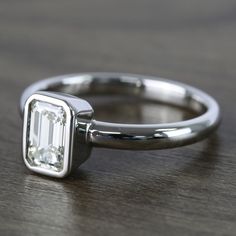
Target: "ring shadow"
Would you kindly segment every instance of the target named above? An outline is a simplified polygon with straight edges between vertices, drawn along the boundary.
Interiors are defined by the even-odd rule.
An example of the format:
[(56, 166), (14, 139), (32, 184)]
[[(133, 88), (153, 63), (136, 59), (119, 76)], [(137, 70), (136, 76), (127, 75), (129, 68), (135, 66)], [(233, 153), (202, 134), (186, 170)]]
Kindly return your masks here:
[[(179, 168), (167, 163), (173, 161), (170, 157), (164, 160), (167, 165), (164, 172), (153, 169), (153, 166), (157, 166), (161, 158), (159, 151), (150, 151), (150, 161), (142, 161), (142, 153), (139, 153), (138, 161), (134, 163), (136, 173), (130, 171), (130, 163), (123, 165), (119, 168), (112, 166), (118, 164), (113, 162), (109, 162), (109, 153), (101, 151), (104, 158), (98, 159), (94, 162), (91, 160), (87, 166), (79, 169), (68, 177), (64, 179), (53, 179), (49, 181), (47, 177), (39, 177), (35, 174), (27, 176), (24, 180), (24, 186), (35, 180), (42, 182), (47, 182), (47, 185), (52, 184), (52, 187), (58, 185), (57, 189), (61, 189), (72, 202), (73, 206), (73, 211), (83, 211), (90, 207), (90, 203), (97, 199), (108, 199), (114, 204), (119, 204), (120, 201), (129, 201), (129, 199), (141, 202), (153, 198), (157, 202), (168, 194), (168, 196), (176, 193), (183, 182), (189, 177), (190, 184), (195, 184), (194, 179), (200, 184), (204, 185), (205, 180), (212, 175), (218, 160), (218, 155), (220, 147), (220, 141), (217, 134), (213, 134), (209, 139), (196, 145), (200, 146), (193, 145), (177, 150), (178, 158), (185, 161)], [(143, 115), (143, 105), (138, 106), (136, 102), (135, 110), (131, 112), (127, 109), (126, 117), (128, 114), (130, 121), (139, 114), (138, 119), (142, 123), (154, 121), (152, 117)], [(112, 113), (114, 120), (117, 119), (120, 107), (117, 102), (117, 106), (112, 105), (105, 111), (109, 113), (115, 110), (117, 111)], [(160, 106), (159, 111), (161, 119), (166, 117), (170, 110)], [(101, 165), (105, 169), (116, 169), (114, 176), (111, 171), (105, 171), (97, 170), (97, 165)], [(189, 118), (192, 114), (188, 115), (186, 112), (178, 116), (179, 119)], [(135, 161), (135, 157), (129, 153), (129, 160)], [(177, 114), (175, 110), (170, 117)], [(98, 117), (102, 118), (102, 114), (98, 114)], [(153, 173), (148, 173), (151, 168)], [(152, 111), (156, 114), (157, 110)], [(127, 161), (122, 158), (121, 161)], [(149, 158), (149, 154), (145, 158)], [(191, 157), (188, 157), (188, 152)]]
[[(141, 218), (147, 209), (154, 209), (148, 214), (155, 214), (155, 212), (165, 208), (169, 208), (170, 204), (179, 204), (175, 207), (180, 207), (189, 202), (196, 193), (196, 191), (202, 192), (201, 190), (206, 188), (206, 184), (209, 178), (213, 173), (218, 160), (218, 151), (220, 148), (220, 143), (217, 135), (214, 135), (203, 144), (207, 145), (200, 152), (192, 149), (189, 150), (194, 153), (184, 166), (180, 168), (169, 168), (164, 174), (157, 172), (150, 175), (148, 170), (159, 163), (159, 158), (157, 158), (149, 164), (140, 164), (136, 165), (136, 170), (142, 172), (135, 175), (130, 176), (129, 171), (129, 164), (122, 171), (116, 170), (115, 176), (111, 173), (96, 172), (96, 166), (91, 165), (86, 169), (81, 169), (67, 178), (63, 179), (50, 179), (46, 177), (31, 175), (27, 175), (23, 181), (24, 188), (27, 189), (36, 183), (43, 188), (49, 189), (57, 194), (61, 197), (64, 203), (62, 205), (64, 210), (61, 214), (66, 218), (68, 217), (72, 220), (73, 224), (88, 224), (87, 217), (82, 217), (78, 218), (78, 216), (85, 216), (89, 215), (93, 218), (99, 216), (99, 220), (112, 223), (121, 221), (128, 216), (139, 214)], [(48, 202), (56, 200), (44, 191), (47, 197)], [(180, 196), (187, 189), (187, 196)], [(109, 167), (110, 163), (99, 163)], [(41, 198), (36, 200), (41, 204)], [(32, 197), (27, 195), (25, 197), (31, 199)], [(182, 202), (178, 202), (180, 197)], [(103, 162), (105, 158), (99, 161)], [(122, 175), (125, 171), (126, 175)], [(55, 210), (50, 208), (52, 212)], [(142, 213), (145, 208), (146, 210)]]
[[(144, 176), (137, 175), (133, 179), (132, 184), (137, 184), (141, 182), (143, 183), (146, 182), (146, 185), (154, 186), (153, 185), (152, 181), (156, 183), (161, 182), (161, 188), (164, 188), (168, 186), (172, 183), (172, 185), (177, 185), (178, 176), (182, 177), (188, 175), (195, 176), (199, 176), (203, 179), (211, 176), (218, 161), (218, 155), (220, 148), (220, 142), (218, 134), (213, 134), (209, 139), (201, 143), (202, 150), (199, 153), (199, 150), (195, 150), (191, 147), (188, 152), (192, 152), (191, 157), (186, 165), (186, 159), (184, 166), (179, 169), (169, 167), (171, 168), (166, 172), (161, 174), (161, 176), (156, 173), (156, 179), (150, 179), (148, 174), (146, 180)], [(90, 165), (91, 170), (79, 169), (69, 177), (68, 176), (68, 181), (71, 181), (71, 179), (75, 182), (81, 180), (86, 181), (90, 180), (91, 173), (95, 168), (93, 168), (92, 161)], [(119, 172), (116, 168), (116, 175), (118, 175), (122, 178), (122, 173), (129, 173), (129, 165), (122, 165), (122, 170)], [(151, 166), (158, 165), (158, 160), (159, 156), (155, 161), (157, 164), (153, 163), (153, 161), (146, 166), (142, 163), (140, 166), (140, 171), (145, 169), (148, 173), (149, 166), (148, 165), (151, 164)], [(105, 166), (113, 163), (99, 163)], [(121, 183), (125, 183), (125, 181), (120, 181)], [(126, 183), (123, 187), (127, 187)], [(167, 160), (171, 162), (171, 159)], [(108, 168), (112, 166), (107, 166)], [(126, 176), (123, 177), (126, 178)]]

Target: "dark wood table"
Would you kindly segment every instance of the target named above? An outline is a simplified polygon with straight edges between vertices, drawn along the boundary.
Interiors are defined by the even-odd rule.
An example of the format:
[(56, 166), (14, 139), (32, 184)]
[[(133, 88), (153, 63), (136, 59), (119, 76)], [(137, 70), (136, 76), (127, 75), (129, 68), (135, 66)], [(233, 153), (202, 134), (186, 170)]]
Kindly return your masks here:
[[(185, 0), (173, 1), (141, 0), (61, 1), (46, 0), (36, 1), (23, 0), (19, 1), (8, 0), (0, 2), (0, 178), (0, 235), (148, 235), (236, 235), (236, 108), (236, 2), (232, 0)], [(94, 149), (90, 160), (80, 167), (76, 173), (65, 179), (61, 180), (39, 176), (28, 171), (22, 163), (21, 144), (21, 119), (18, 113), (18, 102), (22, 90), (31, 83), (45, 77), (84, 71), (116, 71), (156, 75), (173, 79), (196, 86), (208, 92), (218, 100), (222, 109), (223, 121), (219, 130), (207, 140), (194, 145), (169, 150), (155, 151), (130, 151)], [(96, 112), (94, 116), (105, 119), (147, 122), (164, 119), (181, 119), (181, 112), (149, 104), (130, 104), (109, 105)]]

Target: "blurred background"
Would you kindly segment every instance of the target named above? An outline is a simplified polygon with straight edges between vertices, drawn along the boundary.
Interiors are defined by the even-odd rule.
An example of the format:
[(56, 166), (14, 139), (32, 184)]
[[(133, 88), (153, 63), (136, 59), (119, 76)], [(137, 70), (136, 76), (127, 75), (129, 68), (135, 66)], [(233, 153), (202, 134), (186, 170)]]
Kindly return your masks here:
[[(34, 233), (48, 235), (78, 235), (78, 231), (84, 235), (158, 235), (205, 235), (235, 235), (236, 198), (235, 175), (236, 132), (235, 128), (236, 111), (234, 107), (236, 86), (236, 0), (65, 0), (0, 0), (0, 157), (0, 230), (7, 235), (30, 235)], [(21, 161), (21, 121), (17, 108), (21, 93), (25, 87), (35, 81), (52, 76), (70, 73), (95, 71), (138, 73), (158, 76), (172, 79), (198, 87), (215, 97), (222, 107), (223, 121), (216, 139), (173, 150), (138, 152), (99, 149), (93, 152), (91, 159), (82, 166), (74, 176), (62, 181), (51, 180), (34, 175), (25, 168)], [(137, 119), (142, 122), (157, 122), (158, 109), (163, 109), (152, 104), (142, 108), (147, 113), (139, 119), (139, 105), (132, 106), (133, 112), (130, 116), (130, 106), (111, 105), (96, 113), (99, 118), (131, 122)], [(175, 110), (170, 111), (166, 107), (158, 121), (172, 121), (190, 117), (191, 114), (180, 114)], [(125, 117), (119, 112), (122, 108), (124, 112)]]
[(118, 71), (159, 75), (197, 84), (198, 79), (207, 84), (212, 81), (211, 86), (224, 85), (220, 82), (215, 83), (215, 80), (222, 80), (235, 74), (236, 36), (235, 32), (236, 16), (236, 2), (232, 0), (160, 0), (100, 0), (96, 1), (90, 0), (83, 1), (79, 0), (58, 1), (48, 0), (35, 1), (23, 0), (19, 1), (9, 0), (0, 2), (0, 48), (1, 56), (0, 61), (1, 79), (17, 77), (23, 86), (31, 81), (54, 75), (85, 71)]

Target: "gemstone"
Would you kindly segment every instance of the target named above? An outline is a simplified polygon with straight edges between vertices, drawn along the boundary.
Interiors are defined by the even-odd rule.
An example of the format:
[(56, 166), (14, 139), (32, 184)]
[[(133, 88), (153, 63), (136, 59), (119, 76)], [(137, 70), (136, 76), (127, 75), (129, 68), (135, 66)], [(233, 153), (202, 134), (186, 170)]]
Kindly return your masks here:
[(29, 116), (28, 129), (27, 156), (27, 160), (29, 164), (33, 167), (38, 167), (44, 169), (50, 170), (55, 172), (59, 172), (63, 170), (64, 160), (65, 135), (66, 117), (66, 113), (62, 107), (42, 101), (34, 100), (29, 104)]

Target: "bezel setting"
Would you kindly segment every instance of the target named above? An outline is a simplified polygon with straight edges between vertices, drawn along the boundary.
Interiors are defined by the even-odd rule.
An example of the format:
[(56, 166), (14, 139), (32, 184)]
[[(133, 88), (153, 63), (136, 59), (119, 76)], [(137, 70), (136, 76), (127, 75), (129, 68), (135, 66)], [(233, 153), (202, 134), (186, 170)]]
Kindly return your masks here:
[[(84, 100), (75, 97), (53, 92), (38, 92), (29, 97), (25, 104), (24, 111), (23, 134), (23, 159), (26, 166), (32, 171), (49, 176), (62, 178), (70, 174), (73, 169), (75, 169), (88, 158), (91, 148), (87, 139), (87, 128), (91, 121), (93, 110), (89, 103)], [(64, 114), (63, 123), (60, 128), (64, 131), (58, 136), (63, 135), (57, 139), (63, 140), (63, 154), (61, 168), (50, 168), (49, 165), (32, 162), (29, 156), (30, 142), (30, 135), (34, 127), (32, 127), (31, 118), (33, 112), (31, 107), (35, 102), (43, 106), (45, 105), (45, 111), (49, 113), (42, 115), (51, 116), (50, 109), (61, 109)], [(45, 132), (47, 138), (48, 132), (47, 127), (40, 127), (39, 128), (41, 132)], [(51, 117), (47, 119), (52, 119), (55, 117)], [(35, 122), (40, 122), (42, 121), (36, 120)], [(61, 119), (59, 115), (57, 119)], [(49, 145), (47, 149), (51, 149)]]

